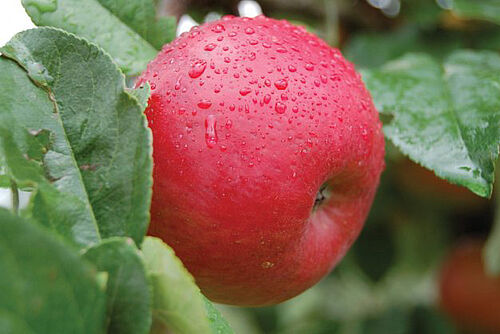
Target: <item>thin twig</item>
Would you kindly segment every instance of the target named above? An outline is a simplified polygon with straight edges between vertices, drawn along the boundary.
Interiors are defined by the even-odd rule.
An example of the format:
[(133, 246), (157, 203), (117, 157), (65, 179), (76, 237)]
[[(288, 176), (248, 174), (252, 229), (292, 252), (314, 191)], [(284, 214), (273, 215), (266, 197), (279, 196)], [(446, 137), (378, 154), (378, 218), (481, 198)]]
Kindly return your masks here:
[(10, 185), (11, 184), (12, 202), (12, 210), (14, 214), (18, 214), (19, 212), (19, 192), (18, 187), (14, 180), (11, 179)]

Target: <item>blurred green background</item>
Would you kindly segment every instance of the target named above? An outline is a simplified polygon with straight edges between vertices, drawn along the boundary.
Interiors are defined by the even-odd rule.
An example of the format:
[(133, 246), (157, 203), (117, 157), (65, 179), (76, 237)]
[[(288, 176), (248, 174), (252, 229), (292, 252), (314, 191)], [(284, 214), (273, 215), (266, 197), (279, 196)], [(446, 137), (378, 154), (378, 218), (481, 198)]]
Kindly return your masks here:
[[(473, 238), (485, 239), (491, 229), (494, 213), (494, 201), (480, 198), (463, 188), (451, 185), (437, 178), (434, 174), (411, 162), (388, 142), (386, 160), (387, 164), (375, 202), (364, 230), (346, 257), (334, 271), (317, 285), (296, 298), (277, 306), (261, 308), (241, 308), (217, 305), (237, 333), (246, 334), (262, 333), (287, 334), (367, 333), (371, 334), (482, 333), (479, 329), (464, 329), (457, 325), (440, 310), (438, 287), (439, 268), (448, 252), (461, 241)], [(500, 1), (366, 0), (260, 0), (259, 5), (267, 16), (287, 19), (308, 29), (343, 51), (344, 55), (360, 69), (377, 67), (408, 52), (424, 52), (441, 59), (457, 48), (500, 50)], [(238, 1), (203, 1), (169, 1), (168, 12), (179, 17), (187, 13), (199, 23), (227, 14), (238, 15)]]

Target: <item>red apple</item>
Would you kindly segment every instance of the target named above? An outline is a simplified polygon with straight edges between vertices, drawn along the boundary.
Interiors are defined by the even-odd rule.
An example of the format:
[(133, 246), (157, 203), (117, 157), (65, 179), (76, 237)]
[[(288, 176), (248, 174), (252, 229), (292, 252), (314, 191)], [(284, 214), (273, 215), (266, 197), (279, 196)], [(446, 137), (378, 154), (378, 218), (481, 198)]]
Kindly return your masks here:
[(172, 246), (206, 296), (216, 302), (250, 306), (274, 304), (289, 299), (315, 284), (339, 261), (359, 234), (372, 202), (384, 164), (384, 140), (378, 115), (358, 73), (339, 51), (299, 26), (261, 16), (254, 19), (229, 17), (194, 28), (166, 46), (139, 79), (137, 85), (150, 82), (152, 93), (146, 112), (154, 139), (154, 187), (149, 234), (159, 237)]
[(440, 285), (440, 302), (443, 309), (458, 323), (476, 332), (483, 330), (489, 333), (500, 333), (500, 277), (488, 277), (485, 272), (482, 260), (482, 253), (483, 243), (479, 241), (470, 241), (460, 245), (454, 250), (446, 261), (441, 272)]

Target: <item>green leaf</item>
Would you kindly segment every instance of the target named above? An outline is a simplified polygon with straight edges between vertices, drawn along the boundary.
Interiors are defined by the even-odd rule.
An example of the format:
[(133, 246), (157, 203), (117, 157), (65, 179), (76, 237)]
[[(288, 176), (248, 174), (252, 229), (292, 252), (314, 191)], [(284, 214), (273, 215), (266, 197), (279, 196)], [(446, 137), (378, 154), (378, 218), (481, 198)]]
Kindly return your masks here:
[(148, 62), (156, 56), (157, 50), (149, 43), (117, 16), (100, 4), (98, 0), (22, 0), (22, 4), (35, 24), (39, 26), (50, 26), (57, 27), (86, 38), (91, 41), (96, 43), (109, 53), (126, 75), (136, 75), (144, 70)]
[[(384, 33), (376, 33), (372, 32), (356, 34), (347, 43), (344, 51), (346, 58), (358, 66), (370, 68), (379, 66), (388, 61), (403, 55), (404, 53), (418, 50), (420, 42), (419, 37), (419, 32), (416, 28), (407, 26), (395, 31)], [(372, 52), (372, 50), (377, 50), (377, 52)]]
[(0, 175), (0, 188), (9, 188), (10, 186), (10, 177), (6, 175)]
[(10, 213), (0, 208), (0, 266), (2, 270), (0, 277), (0, 333), (21, 333), (52, 334), (83, 333), (88, 334), (101, 333), (104, 319), (105, 296), (99, 285), (99, 278), (96, 270), (84, 262), (75, 251), (65, 245), (40, 227)]
[(157, 49), (161, 49), (163, 45), (169, 42), (175, 38), (176, 28), (176, 17), (163, 17), (157, 18), (155, 6), (153, 0), (98, 0), (101, 5), (107, 9)]
[(378, 69), (363, 71), (363, 77), (373, 97), (379, 112), (393, 116), (393, 120), (384, 126), (384, 133), (399, 149), (413, 160), (434, 171), (438, 176), (456, 184), (464, 186), (480, 196), (487, 197), (491, 195), (494, 176), (494, 165), (499, 153), (500, 133), (500, 57), (495, 53), (487, 51), (477, 52), (460, 50), (452, 53), (442, 64), (425, 54), (409, 54)]
[[(26, 96), (25, 90), (34, 91), (28, 80), (15, 66), (4, 60), (11, 72), (16, 72), (14, 82), (7, 73), (3, 78), (12, 88), (0, 95), (0, 112), (10, 113), (15, 119), (17, 126), (27, 129), (48, 129), (53, 135), (53, 148), (44, 155), (43, 167), (58, 190), (73, 194), (85, 203), (86, 209), (94, 214), (102, 238), (114, 236), (130, 236), (138, 245), (145, 234), (149, 220), (149, 210), (152, 180), (151, 136), (146, 119), (136, 98), (132, 97), (126, 90), (123, 76), (108, 56), (97, 47), (73, 35), (54, 28), (40, 28), (23, 32), (15, 36), (2, 50), (5, 56), (13, 59), (27, 71), (30, 78), (46, 92), (44, 97), (38, 88), (36, 95)], [(43, 108), (34, 104), (43, 104)], [(25, 100), (24, 105), (18, 103)]]
[(146, 237), (142, 246), (143, 259), (153, 288), (153, 333), (162, 333), (167, 329), (176, 334), (207, 333), (227, 334), (234, 333), (219, 313), (202, 294), (189, 273), (171, 249), (158, 238)]
[(148, 100), (150, 95), (150, 86), (148, 82), (147, 82), (142, 86), (137, 88), (133, 88), (126, 90), (130, 93), (129, 94), (135, 97), (143, 110), (145, 110), (148, 104)]
[[(60, 123), (54, 117), (54, 107), (46, 92), (32, 83), (26, 74), (16, 63), (0, 57), (0, 155), (3, 159), (6, 185), (10, 186), (10, 177), (20, 186), (31, 186), (37, 188), (28, 212), (37, 222), (52, 228), (72, 242), (82, 247), (98, 242), (100, 238), (95, 218), (90, 206), (78, 168)], [(48, 148), (28, 132), (41, 134), (40, 128), (50, 129), (55, 138)]]
[[(426, 52), (440, 59), (444, 57), (454, 50), (464, 46), (463, 36), (457, 33), (447, 32), (441, 32), (437, 35), (433, 30), (430, 34), (416, 26), (406, 25), (396, 30), (382, 33), (376, 32), (371, 32), (355, 34), (347, 43), (344, 51), (347, 58), (359, 67), (368, 68), (372, 68), (381, 66), (387, 62), (400, 57), (409, 52)], [(437, 7), (436, 3), (431, 5)]]
[(108, 273), (107, 296), (107, 332), (115, 334), (134, 334), (149, 333), (151, 325), (151, 298), (144, 267), (138, 251), (131, 239), (121, 238), (111, 238), (94, 247), (87, 250), (83, 257), (96, 266), (99, 271), (104, 271)]
[(453, 0), (452, 5), (452, 10), (458, 15), (466, 18), (479, 19), (486, 20), (495, 23), (500, 24), (500, 2), (497, 0), (482, 0), (478, 1), (464, 0)]
[(500, 185), (500, 170), (497, 168), (495, 185), (496, 189), (495, 204), (495, 214), (493, 226), (485, 246), (483, 250), (483, 253), (486, 271), (490, 274), (494, 276), (500, 276), (500, 198), (500, 194), (498, 190)]
[(417, 1), (411, 0), (401, 0), (401, 14), (405, 16), (406, 20), (413, 22), (425, 27), (436, 26), (439, 22), (443, 9), (438, 6), (435, 0), (421, 0)]
[(218, 334), (229, 334), (233, 333), (233, 331), (229, 324), (219, 311), (207, 298), (202, 295), (202, 297), (205, 303), (205, 306), (211, 329), (211, 333)]
[(36, 334), (28, 326), (23, 319), (20, 319), (17, 315), (9, 313), (4, 310), (0, 309), (0, 328), (3, 334)]

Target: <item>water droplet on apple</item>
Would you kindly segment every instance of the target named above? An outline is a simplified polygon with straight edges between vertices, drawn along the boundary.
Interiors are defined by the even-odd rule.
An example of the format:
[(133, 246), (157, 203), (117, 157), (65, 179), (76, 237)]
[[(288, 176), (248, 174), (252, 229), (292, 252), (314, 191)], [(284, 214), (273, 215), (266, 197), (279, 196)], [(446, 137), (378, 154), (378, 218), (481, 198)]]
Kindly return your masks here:
[(305, 68), (305, 69), (309, 71), (313, 71), (314, 69), (314, 65), (311, 63), (306, 63)]
[(284, 114), (286, 110), (286, 105), (280, 102), (276, 102), (275, 107), (276, 112), (280, 114)]
[(248, 87), (243, 87), (245, 88), (241, 88), (239, 91), (240, 95), (245, 96), (249, 94), (252, 90), (252, 89)]
[(192, 78), (196, 78), (202, 75), (206, 68), (206, 64), (208, 64), (204, 61), (196, 61), (188, 72), (189, 76)]
[(213, 43), (209, 43), (211, 44), (207, 44), (204, 48), (205, 51), (211, 51), (215, 49), (217, 45)]
[(216, 33), (223, 33), (221, 32), (225, 31), (225, 29), (224, 25), (220, 24), (216, 24), (211, 30)]
[(213, 148), (217, 143), (218, 139), (216, 128), (217, 123), (215, 115), (208, 115), (205, 121), (205, 139), (206, 143), (209, 148)]
[(280, 80), (275, 81), (274, 86), (279, 90), (285, 90), (287, 88), (288, 84), (287, 80), (283, 79), (278, 79)]
[(203, 99), (197, 104), (199, 108), (203, 109), (207, 109), (211, 107), (212, 103), (211, 101), (206, 99)]

